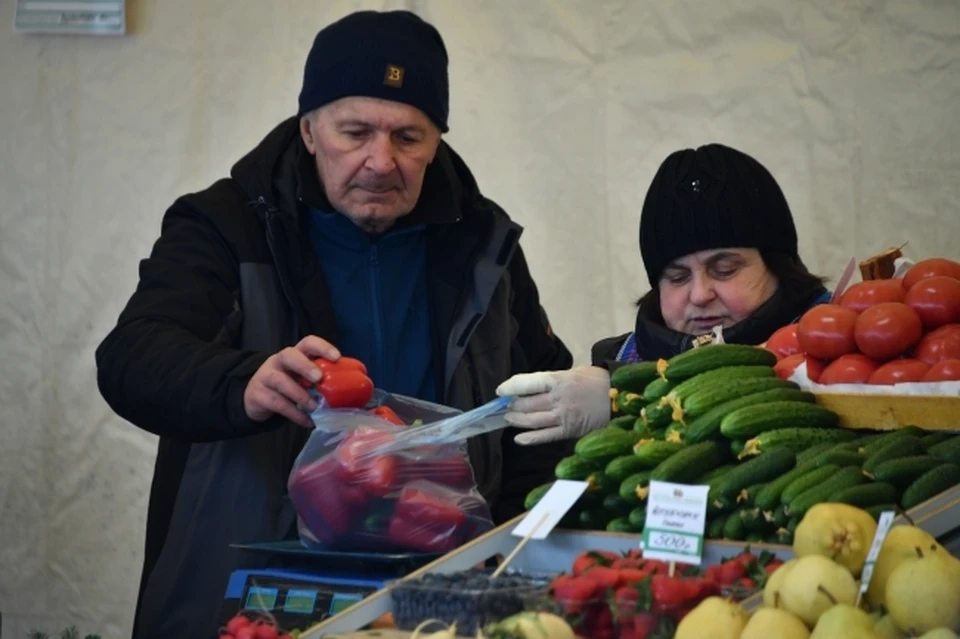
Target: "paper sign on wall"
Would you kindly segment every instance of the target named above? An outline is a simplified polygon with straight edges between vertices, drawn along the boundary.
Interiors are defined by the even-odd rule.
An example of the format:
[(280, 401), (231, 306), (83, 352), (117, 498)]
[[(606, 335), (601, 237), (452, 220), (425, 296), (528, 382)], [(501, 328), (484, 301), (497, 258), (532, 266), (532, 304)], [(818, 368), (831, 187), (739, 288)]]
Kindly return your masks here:
[(709, 486), (689, 485), (652, 481), (649, 487), (646, 522), (643, 533), (643, 550), (645, 558), (688, 564), (701, 565)]
[(121, 35), (125, 33), (125, 0), (17, 0), (14, 24), (15, 31), (21, 33), (50, 34)]

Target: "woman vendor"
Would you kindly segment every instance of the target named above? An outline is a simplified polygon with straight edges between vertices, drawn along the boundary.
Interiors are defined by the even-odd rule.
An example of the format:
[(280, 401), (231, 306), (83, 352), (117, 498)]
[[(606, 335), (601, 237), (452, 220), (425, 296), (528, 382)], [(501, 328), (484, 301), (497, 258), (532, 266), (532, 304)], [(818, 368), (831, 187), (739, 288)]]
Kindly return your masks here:
[(669, 357), (722, 335), (723, 342), (762, 345), (777, 329), (794, 322), (810, 307), (830, 300), (822, 279), (810, 273), (798, 254), (798, 240), (793, 218), (781, 188), (768, 170), (750, 155), (718, 143), (679, 151), (670, 154), (660, 166), (645, 197), (640, 220), (640, 252), (652, 289), (639, 300), (634, 331), (597, 342), (592, 349), (592, 365), (559, 372), (538, 372), (513, 376), (498, 387), (498, 395), (518, 397), (505, 419), (512, 425), (531, 430), (515, 437), (519, 444), (538, 444), (556, 440), (577, 438), (610, 422), (609, 371), (620, 364)]

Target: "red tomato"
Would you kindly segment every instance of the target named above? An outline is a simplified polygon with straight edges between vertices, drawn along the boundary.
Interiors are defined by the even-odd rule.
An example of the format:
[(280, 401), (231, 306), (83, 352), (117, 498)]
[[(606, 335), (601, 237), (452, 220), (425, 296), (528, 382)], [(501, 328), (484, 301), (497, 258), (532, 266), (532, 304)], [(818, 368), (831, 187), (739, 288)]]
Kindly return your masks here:
[(924, 376), (922, 381), (927, 382), (952, 381), (960, 381), (960, 359), (944, 359), (933, 365)]
[(857, 353), (842, 356), (826, 366), (819, 378), (819, 383), (824, 385), (841, 384), (860, 384), (867, 383), (870, 377), (878, 367), (877, 363), (864, 355)]
[(870, 307), (880, 303), (889, 302), (903, 302), (905, 293), (902, 283), (898, 280), (881, 280), (864, 281), (854, 284), (843, 293), (839, 303), (843, 307), (853, 310), (859, 313)]
[(945, 359), (960, 359), (960, 324), (949, 324), (940, 327), (923, 336), (914, 350), (915, 357), (931, 365), (931, 366)]
[(802, 352), (797, 337), (798, 324), (792, 324), (783, 327), (774, 332), (766, 342), (765, 348), (777, 355), (778, 360)]
[(823, 363), (818, 360), (803, 353), (798, 353), (782, 358), (774, 367), (774, 371), (778, 377), (785, 380), (790, 378), (801, 363), (806, 362), (806, 366), (807, 378), (816, 383), (823, 371), (824, 367)]
[(927, 328), (934, 328), (947, 324), (960, 322), (960, 280), (945, 276), (933, 276), (917, 283), (905, 296), (904, 302), (916, 311)]
[(797, 332), (798, 342), (803, 351), (816, 358), (829, 361), (846, 354), (855, 352), (854, 326), (857, 320), (857, 313), (849, 309), (833, 304), (821, 304), (810, 309), (800, 319)]
[(912, 267), (908, 271), (904, 277), (904, 287), (909, 291), (919, 282), (930, 277), (944, 275), (960, 280), (960, 262), (955, 261), (944, 258), (930, 258), (918, 262)]
[(876, 360), (884, 360), (891, 359), (906, 352), (920, 341), (923, 334), (923, 324), (918, 314), (906, 304), (891, 302), (878, 304), (867, 309), (857, 318), (855, 330), (856, 344), (862, 353)]
[(930, 368), (929, 364), (919, 360), (910, 358), (890, 361), (882, 365), (870, 376), (868, 383), (879, 385), (891, 385), (900, 383), (921, 381)]

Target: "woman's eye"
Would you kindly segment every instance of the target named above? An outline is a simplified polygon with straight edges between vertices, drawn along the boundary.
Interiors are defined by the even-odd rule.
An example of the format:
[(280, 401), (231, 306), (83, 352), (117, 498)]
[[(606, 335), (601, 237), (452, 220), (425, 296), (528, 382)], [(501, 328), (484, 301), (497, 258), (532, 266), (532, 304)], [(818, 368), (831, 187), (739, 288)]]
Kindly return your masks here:
[(672, 275), (664, 277), (668, 283), (672, 285), (681, 285), (688, 281), (689, 277), (688, 275), (679, 274), (675, 275)]

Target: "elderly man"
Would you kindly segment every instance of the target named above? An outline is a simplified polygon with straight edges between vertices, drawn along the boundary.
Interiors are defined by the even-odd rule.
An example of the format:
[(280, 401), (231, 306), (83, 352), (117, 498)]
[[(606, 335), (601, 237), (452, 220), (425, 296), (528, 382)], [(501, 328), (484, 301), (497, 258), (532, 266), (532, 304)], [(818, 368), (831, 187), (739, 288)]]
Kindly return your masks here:
[[(114, 328), (96, 351), (100, 392), (119, 416), (160, 437), (148, 515), (145, 565), (134, 631), (136, 639), (205, 639), (213, 634), (229, 574), (240, 562), (230, 544), (295, 536), (295, 515), (286, 496), (286, 482), (292, 463), (308, 436), (311, 422), (298, 408), (312, 403), (296, 380), (320, 376), (310, 358), (352, 356), (364, 360), (378, 388), (468, 410), (494, 398), (497, 385), (517, 372), (569, 369), (573, 357), (551, 330), (518, 242), (521, 229), (494, 203), (482, 196), (466, 164), (440, 137), (447, 129), (448, 103), (447, 53), (439, 32), (410, 12), (355, 12), (320, 31), (306, 61), (298, 115), (280, 124), (225, 177), (205, 190), (180, 197), (165, 214), (160, 237), (140, 269), (140, 282)], [(567, 444), (518, 449), (509, 430), (469, 441), (469, 452), (480, 489), (500, 521), (521, 511), (525, 492), (548, 478)]]

